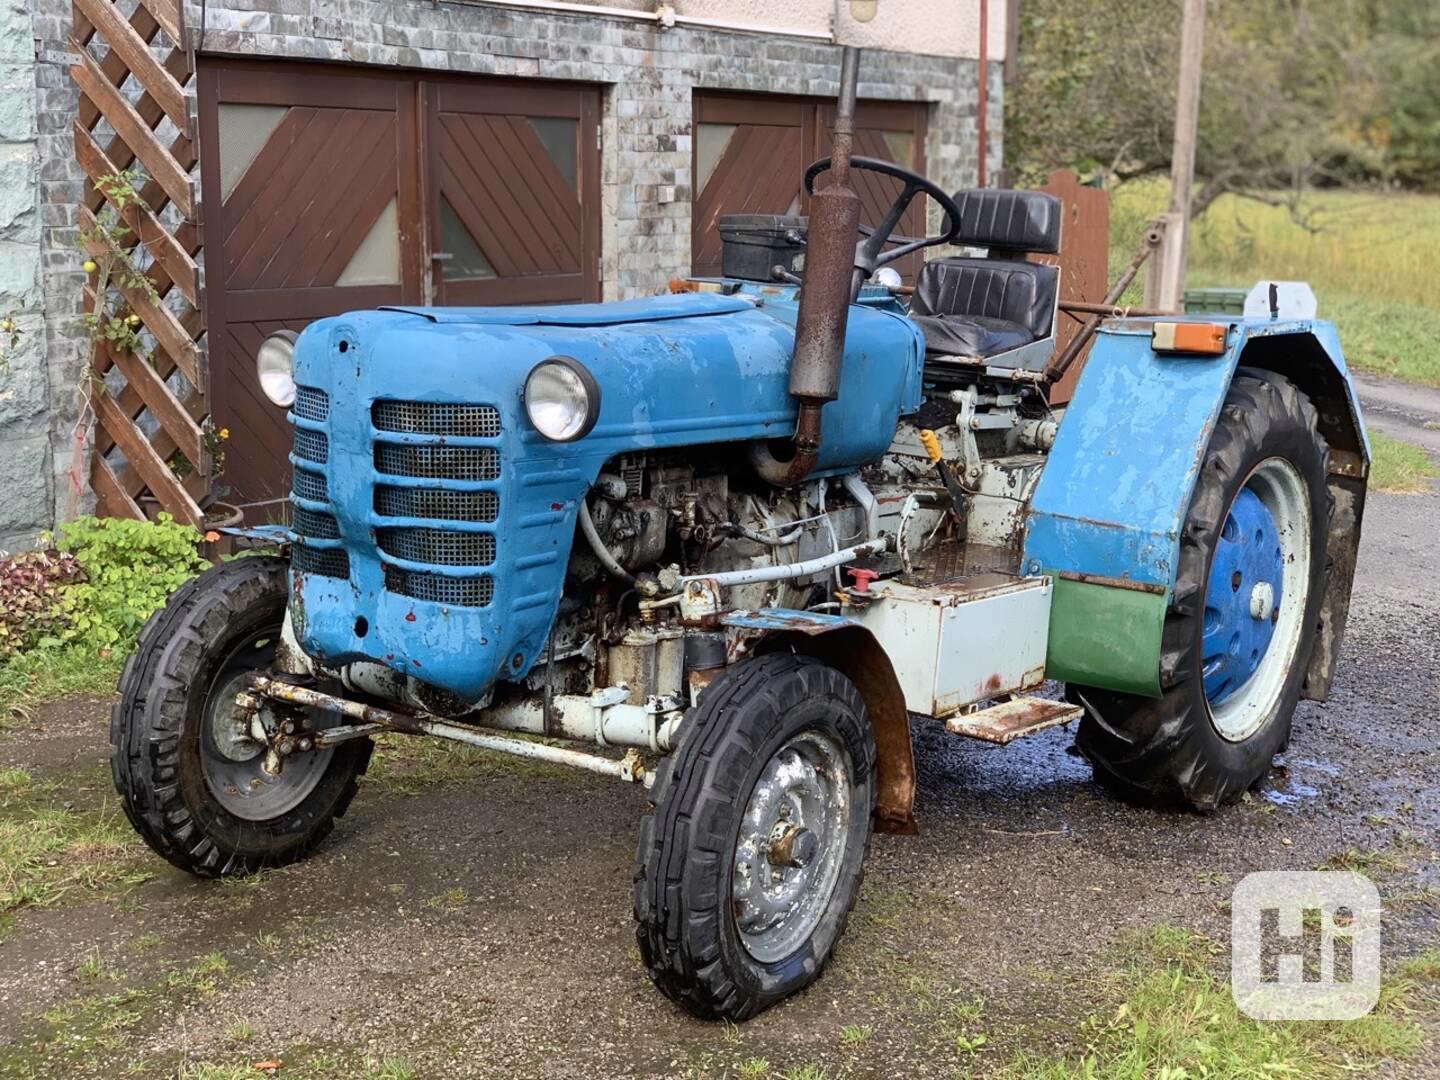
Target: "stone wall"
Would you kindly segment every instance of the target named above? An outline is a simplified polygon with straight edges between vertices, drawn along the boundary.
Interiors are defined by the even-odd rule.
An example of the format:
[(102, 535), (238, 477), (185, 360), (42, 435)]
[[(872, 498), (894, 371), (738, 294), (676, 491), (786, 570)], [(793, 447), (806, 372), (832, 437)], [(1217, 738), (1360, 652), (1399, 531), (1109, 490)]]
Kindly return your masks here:
[[(479, 4), (417, 0), (209, 0), (187, 0), (184, 18), (198, 52), (596, 82), (607, 86), (602, 124), (603, 284), (606, 299), (651, 294), (690, 267), (691, 93), (696, 88), (833, 97), (837, 90), (838, 48), (801, 39), (675, 28), (605, 17), (553, 15)], [(74, 209), (83, 192), (71, 134), (78, 96), (68, 77), (69, 0), (29, 0), (29, 27), (24, 0), (0, 0), (0, 302), (21, 312), (24, 343), (11, 372), (0, 384), (0, 548), (22, 542), (39, 529), (89, 507), (88, 495), (74, 486), (74, 461), (77, 398), (88, 349), (78, 326), (83, 278), (74, 241)], [(949, 191), (974, 182), (977, 62), (962, 58), (870, 51), (862, 64), (861, 97), (929, 102), (928, 172)], [(1001, 163), (1001, 65), (992, 62), (990, 73), (990, 169)]]
[(53, 511), (50, 448), (46, 427), (48, 388), (45, 356), (38, 177), (39, 171), (35, 113), (35, 62), (29, 13), (22, 0), (0, 0), (0, 319), (13, 319), (21, 338), (12, 350), (8, 333), (0, 337), (0, 491), (0, 550), (7, 550), (50, 521)]
[(84, 277), (74, 239), (75, 206), (82, 196), (80, 169), (73, 159), (72, 127), (79, 97), (69, 81), (67, 41), (71, 6), (66, 0), (0, 0), (0, 318), (14, 314), (22, 336), (5, 373), (0, 373), (0, 551), (28, 546), (38, 532), (90, 507), (93, 501), (84, 487), (84, 455), (89, 433), (82, 426), (77, 443), (78, 393), (88, 355), (87, 338), (79, 322)]

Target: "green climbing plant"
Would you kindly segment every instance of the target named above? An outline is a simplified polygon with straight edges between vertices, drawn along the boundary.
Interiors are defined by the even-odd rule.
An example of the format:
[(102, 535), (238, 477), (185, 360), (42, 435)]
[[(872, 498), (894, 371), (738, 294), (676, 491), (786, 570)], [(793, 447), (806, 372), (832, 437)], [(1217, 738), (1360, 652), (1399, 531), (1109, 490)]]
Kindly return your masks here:
[(126, 352), (144, 356), (143, 321), (124, 294), (140, 292), (150, 303), (158, 302), (160, 297), (149, 275), (136, 267), (125, 247), (133, 232), (122, 216), (123, 211), (141, 201), (136, 188), (146, 179), (140, 170), (131, 169), (99, 177), (95, 186), (108, 199), (97, 215), (94, 227), (82, 230), (77, 234), (77, 244), (88, 254), (81, 267), (93, 279), (95, 306), (81, 318), (95, 345), (105, 341)]

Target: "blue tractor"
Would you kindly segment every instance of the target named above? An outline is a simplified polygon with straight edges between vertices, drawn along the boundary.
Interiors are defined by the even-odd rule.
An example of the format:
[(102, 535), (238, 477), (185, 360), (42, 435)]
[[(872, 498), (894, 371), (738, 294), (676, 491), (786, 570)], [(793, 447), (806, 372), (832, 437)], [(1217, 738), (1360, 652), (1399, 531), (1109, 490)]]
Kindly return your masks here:
[[(872, 828), (913, 832), (912, 722), (998, 743), (1069, 721), (1099, 780), (1125, 794), (1210, 809), (1258, 784), (1287, 740), (1297, 700), (1327, 696), (1346, 621), (1369, 466), (1367, 438), (1333, 327), (1284, 313), (1279, 289), (1259, 316), (1108, 318), (1062, 418), (1050, 410), (1059, 271), (1028, 256), (1059, 250), (1060, 207), (1046, 194), (988, 189), (951, 195), (905, 169), (849, 154), (858, 56), (846, 51), (832, 156), (809, 169), (810, 218), (727, 222), (726, 278), (688, 281), (674, 294), (620, 303), (522, 308), (396, 308), (345, 314), (266, 341), (257, 358), (261, 386), (294, 425), (291, 524), (251, 533), (280, 551), (221, 563), (182, 588), (148, 624), (122, 678), (112, 729), (114, 777), (132, 824), (163, 858), (202, 877), (242, 874), (300, 859), (324, 838), (355, 795), (376, 734), (426, 735), (580, 767), (636, 783), (647, 795), (634, 875), (639, 950), (657, 988), (699, 1017), (745, 1019), (810, 983), (825, 966), (855, 901)], [(859, 170), (897, 179), (898, 197), (880, 222), (862, 226), (850, 175)], [(907, 300), (886, 263), (942, 243), (986, 253), (930, 259)], [(893, 235), (908, 204), (922, 194), (937, 204), (944, 227), (925, 239)]]

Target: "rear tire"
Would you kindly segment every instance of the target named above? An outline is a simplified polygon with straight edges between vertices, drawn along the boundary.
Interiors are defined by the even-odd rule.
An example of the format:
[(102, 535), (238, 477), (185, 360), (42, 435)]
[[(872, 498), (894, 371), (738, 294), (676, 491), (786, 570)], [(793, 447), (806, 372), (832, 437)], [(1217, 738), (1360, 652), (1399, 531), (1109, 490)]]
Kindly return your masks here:
[[(1318, 627), (1326, 573), (1326, 544), (1330, 511), (1327, 445), (1319, 434), (1314, 406), (1287, 378), (1268, 372), (1242, 368), (1232, 383), (1203, 462), (1182, 533), (1177, 578), (1165, 624), (1160, 665), (1161, 698), (1151, 699), (1072, 684), (1066, 696), (1086, 709), (1075, 742), (1102, 782), (1127, 797), (1210, 810), (1250, 789), (1266, 776), (1275, 754), (1285, 746)], [(1264, 534), (1266, 555), (1274, 545), (1274, 607), (1264, 608), (1269, 581), (1248, 582), (1249, 569), (1231, 538), (1238, 520), (1251, 524), (1241, 542)], [(1258, 625), (1246, 621), (1243, 604), (1250, 596), (1263, 615)], [(1239, 653), (1228, 644), (1244, 638)], [(1259, 634), (1252, 651), (1249, 634)]]
[(634, 894), (638, 945), (653, 982), (664, 994), (701, 1019), (745, 1020), (805, 987), (819, 975), (843, 931), (860, 886), (874, 805), (875, 745), (864, 702), (847, 677), (811, 658), (774, 653), (738, 664), (710, 686), (685, 725), (681, 747), (662, 764), (656, 788), (656, 810), (641, 826)]
[(343, 743), (332, 750), (293, 755), (270, 787), (250, 798), (234, 784), (258, 766), (259, 745), (231, 739), (227, 754), (218, 748), (226, 736), (223, 713), (249, 670), (266, 669), (281, 633), (287, 599), (288, 561), (272, 557), (247, 557), (212, 567), (181, 588), (147, 623), (121, 675), (111, 723), (112, 775), (128, 818), (150, 847), (178, 868), (206, 877), (248, 873), (294, 861), (315, 848), (352, 800), (373, 748), (368, 739)]

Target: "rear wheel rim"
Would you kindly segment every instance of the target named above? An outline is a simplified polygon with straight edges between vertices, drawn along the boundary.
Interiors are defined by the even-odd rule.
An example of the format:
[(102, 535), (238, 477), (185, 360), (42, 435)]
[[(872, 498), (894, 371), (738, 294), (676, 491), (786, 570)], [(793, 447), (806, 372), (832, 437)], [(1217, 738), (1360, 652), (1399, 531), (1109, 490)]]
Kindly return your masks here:
[(1244, 741), (1263, 727), (1283, 695), (1297, 657), (1310, 593), (1312, 524), (1308, 491), (1304, 478), (1288, 460), (1270, 457), (1256, 466), (1232, 502), (1216, 544), (1207, 581), (1201, 649), (1204, 690), (1212, 726), (1228, 742)]
[(285, 758), (280, 773), (272, 775), (263, 768), (267, 745), (252, 738), (235, 715), (235, 697), (246, 685), (248, 674), (269, 669), (281, 628), (266, 628), (248, 633), (238, 640), (213, 678), (201, 713), (200, 760), (206, 787), (227, 813), (247, 821), (270, 821), (294, 809), (313, 793), (328, 769), (335, 748), (296, 753)]
[(749, 798), (739, 830), (733, 862), (732, 907), (742, 946), (760, 963), (776, 963), (797, 952), (816, 931), (828, 910), (845, 860), (854, 805), (853, 765), (837, 742), (818, 731), (806, 731), (786, 742), (767, 762)]

